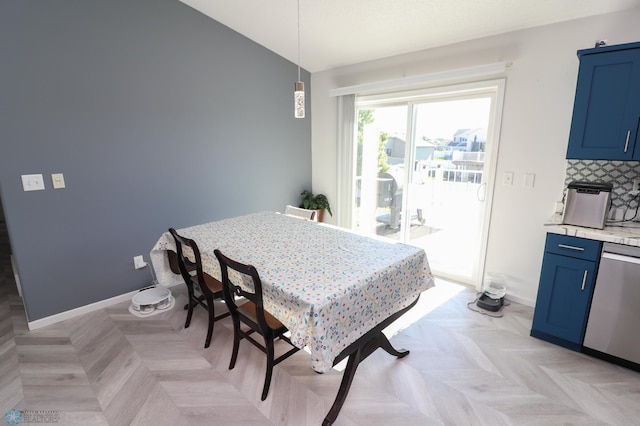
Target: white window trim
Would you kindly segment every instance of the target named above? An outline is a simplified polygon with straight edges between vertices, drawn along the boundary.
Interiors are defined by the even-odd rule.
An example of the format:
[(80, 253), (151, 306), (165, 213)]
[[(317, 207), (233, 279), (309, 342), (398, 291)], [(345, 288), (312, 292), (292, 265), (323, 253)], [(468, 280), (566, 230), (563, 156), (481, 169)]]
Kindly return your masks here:
[(477, 66), (455, 69), (407, 77), (376, 82), (343, 87), (330, 90), (329, 94), (333, 97), (348, 95), (361, 95), (365, 94), (404, 90), (414, 87), (424, 87), (428, 85), (441, 84), (448, 84), (454, 81), (467, 80), (476, 80), (493, 76), (504, 75), (507, 70), (511, 68), (513, 62), (497, 62)]
[[(493, 194), (496, 183), (497, 164), (500, 142), (500, 133), (506, 81), (506, 77), (485, 80), (479, 80), (467, 83), (435, 86), (423, 89), (400, 91), (394, 93), (376, 94), (360, 96), (344, 95), (339, 96), (338, 120), (339, 128), (337, 168), (338, 172), (338, 211), (345, 212), (338, 217), (338, 225), (351, 229), (353, 221), (352, 214), (353, 176), (355, 157), (355, 140), (356, 113), (357, 109), (368, 104), (378, 104), (409, 103), (426, 98), (436, 99), (441, 96), (449, 97), (453, 94), (458, 93), (463, 96), (477, 92), (495, 91), (495, 101), (493, 105), (495, 118), (492, 128), (486, 130), (494, 142), (490, 157), (486, 159), (489, 165), (486, 190), (485, 194), (487, 206), (488, 224), (484, 228), (481, 236), (483, 243), (480, 249), (479, 263), (477, 267), (478, 275), (474, 278), (483, 277), (486, 260), (486, 253), (493, 201)], [(349, 109), (340, 106), (346, 99), (349, 104)], [(480, 288), (482, 282), (476, 281), (476, 289)], [(352, 123), (348, 124), (345, 114)], [(348, 181), (351, 185), (344, 185)], [(344, 137), (349, 134), (349, 138)]]

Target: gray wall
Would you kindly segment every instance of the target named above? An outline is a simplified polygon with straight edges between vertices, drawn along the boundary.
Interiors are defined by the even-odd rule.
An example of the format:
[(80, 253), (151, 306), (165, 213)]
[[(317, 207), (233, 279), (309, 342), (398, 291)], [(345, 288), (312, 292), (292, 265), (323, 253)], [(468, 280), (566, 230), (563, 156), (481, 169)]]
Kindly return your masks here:
[[(300, 190), (311, 187), (311, 121), (293, 119), (293, 85), (298, 73), (294, 64), (175, 0), (134, 0), (50, 1), (4, 0), (0, 4), (0, 190), (13, 251), (16, 258), (28, 317), (32, 321), (147, 286), (151, 278), (148, 269), (134, 270), (132, 257), (141, 254), (149, 261), (149, 251), (162, 232), (172, 226), (178, 228), (260, 210), (280, 210), (288, 203), (298, 203)], [(21, 174), (44, 173), (46, 191), (22, 192)], [(64, 173), (67, 188), (52, 190), (51, 173)], [(307, 71), (302, 76), (310, 88)]]

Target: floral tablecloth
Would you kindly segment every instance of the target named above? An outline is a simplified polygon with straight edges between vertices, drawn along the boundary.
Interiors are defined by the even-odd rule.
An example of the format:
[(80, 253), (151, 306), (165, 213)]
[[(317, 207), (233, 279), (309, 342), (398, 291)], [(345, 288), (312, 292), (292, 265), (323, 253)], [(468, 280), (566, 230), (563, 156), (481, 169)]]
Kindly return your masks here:
[[(386, 318), (410, 304), (422, 292), (435, 285), (424, 250), (413, 246), (366, 237), (335, 227), (271, 212), (261, 212), (177, 230), (180, 234), (195, 240), (201, 252), (204, 271), (220, 279), (220, 268), (213, 252), (216, 248), (231, 259), (255, 265), (263, 282), (264, 308), (291, 330), (291, 341), (300, 348), (307, 346), (311, 352), (312, 368), (321, 373), (331, 369), (335, 358), (341, 351)], [(150, 256), (160, 285), (171, 285), (182, 281), (181, 277), (170, 272), (165, 250), (175, 250), (174, 238), (166, 231), (153, 247)]]

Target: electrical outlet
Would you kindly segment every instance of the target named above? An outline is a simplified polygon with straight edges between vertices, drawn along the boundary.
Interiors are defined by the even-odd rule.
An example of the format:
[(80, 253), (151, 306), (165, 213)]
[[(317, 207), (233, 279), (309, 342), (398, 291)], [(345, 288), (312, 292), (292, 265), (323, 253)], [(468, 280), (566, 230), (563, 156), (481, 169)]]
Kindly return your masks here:
[(54, 189), (58, 189), (65, 188), (64, 174), (60, 173), (54, 173), (56, 174), (51, 174), (52, 184)]
[(147, 264), (144, 260), (142, 255), (138, 255), (140, 256), (136, 256), (133, 258), (134, 264), (135, 269), (141, 269), (147, 266)]
[(562, 214), (564, 210), (564, 203), (561, 201), (555, 203), (555, 213), (560, 214)]
[(28, 175), (21, 175), (22, 182), (24, 191), (30, 191), (43, 190), (45, 189), (44, 182), (42, 174), (30, 174)]
[(511, 186), (513, 185), (514, 173), (509, 171), (505, 172), (504, 171), (503, 180), (503, 184), (506, 186)]

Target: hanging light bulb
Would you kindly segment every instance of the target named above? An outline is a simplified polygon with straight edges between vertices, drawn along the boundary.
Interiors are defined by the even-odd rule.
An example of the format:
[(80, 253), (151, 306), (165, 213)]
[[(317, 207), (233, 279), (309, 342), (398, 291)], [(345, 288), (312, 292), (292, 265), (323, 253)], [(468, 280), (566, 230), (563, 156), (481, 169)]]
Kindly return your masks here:
[(298, 41), (297, 54), (298, 52), (298, 59), (297, 63), (298, 67), (298, 79), (295, 83), (294, 88), (294, 118), (305, 118), (305, 101), (304, 84), (300, 78), (300, 18), (299, 5), (300, 1), (298, 0), (297, 3), (297, 13), (298, 35), (297, 37)]
[(295, 118), (305, 118), (305, 102), (304, 83), (300, 81), (296, 81), (294, 88), (294, 109), (295, 107), (294, 114)]

